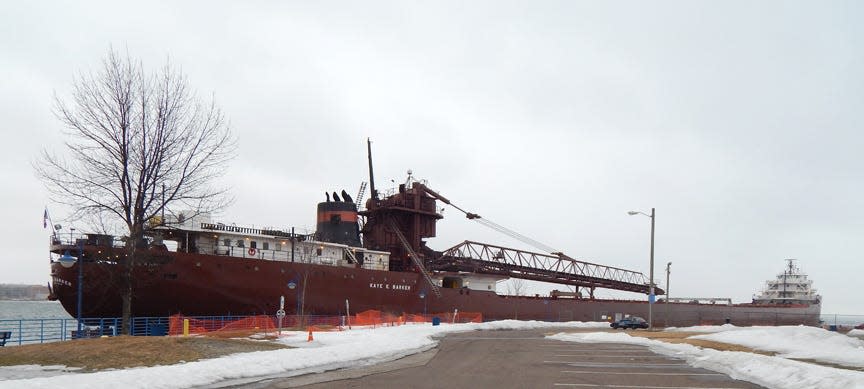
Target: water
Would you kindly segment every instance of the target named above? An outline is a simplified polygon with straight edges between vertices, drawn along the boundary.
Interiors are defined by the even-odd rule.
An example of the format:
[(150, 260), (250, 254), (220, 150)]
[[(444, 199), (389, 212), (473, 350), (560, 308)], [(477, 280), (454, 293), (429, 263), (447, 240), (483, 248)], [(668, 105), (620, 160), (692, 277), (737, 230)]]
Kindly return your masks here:
[(828, 314), (823, 314), (819, 317), (823, 322), (830, 325), (834, 325), (852, 327), (864, 324), (864, 315), (850, 315)]
[(0, 320), (7, 320), (12, 319), (16, 320), (23, 319), (74, 319), (63, 308), (59, 301), (10, 301), (0, 300)]
[(78, 323), (65, 311), (60, 303), (56, 301), (8, 301), (0, 300), (0, 331), (10, 331), (12, 336), (5, 345), (10, 346), (31, 343), (42, 343), (68, 339)]

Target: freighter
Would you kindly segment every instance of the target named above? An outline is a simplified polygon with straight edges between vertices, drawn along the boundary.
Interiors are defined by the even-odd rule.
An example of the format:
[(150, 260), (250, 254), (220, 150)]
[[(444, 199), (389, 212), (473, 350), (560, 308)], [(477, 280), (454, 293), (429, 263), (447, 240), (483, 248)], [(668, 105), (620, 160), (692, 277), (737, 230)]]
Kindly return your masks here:
[[(452, 204), (448, 199), (411, 176), (396, 188), (382, 195), (375, 189), (370, 150), (370, 198), (361, 206), (365, 185), (361, 186), (356, 203), (347, 192), (327, 194), (325, 200), (317, 205), (317, 232), (302, 235), (286, 228), (253, 228), (215, 222), (207, 214), (178, 215), (171, 220), (154, 220), (146, 247), (137, 249), (132, 276), (133, 316), (162, 317), (179, 313), (190, 316), (276, 314), (282, 298), (287, 315), (339, 315), (374, 310), (397, 314), (408, 313), (469, 312), (482, 314), (483, 320), (513, 319), (555, 321), (609, 321), (632, 315), (648, 317), (649, 300), (615, 300), (594, 298), (594, 290), (600, 288), (648, 294), (651, 290), (647, 277), (638, 272), (576, 260), (561, 253), (539, 253), (468, 241), (440, 252), (427, 247), (425, 239), (436, 236), (436, 222), (442, 218), (437, 202), (456, 208), (467, 216), (511, 235), (519, 235)], [(86, 234), (64, 241), (54, 233), (51, 244), (52, 299), (58, 299), (70, 314), (77, 315), (78, 270), (83, 270), (82, 317), (117, 317), (121, 316), (122, 263), (127, 251), (120, 239), (104, 234)], [(653, 305), (653, 325), (662, 326), (732, 323), (738, 325), (819, 325), (820, 301), (805, 276), (795, 287), (810, 297), (794, 299), (783, 293), (776, 298), (755, 298), (751, 303), (733, 304), (729, 299), (662, 299)], [(544, 295), (523, 296), (498, 294), (496, 285), (511, 278), (560, 284), (563, 288)], [(654, 284), (654, 292), (661, 296), (665, 292)]]

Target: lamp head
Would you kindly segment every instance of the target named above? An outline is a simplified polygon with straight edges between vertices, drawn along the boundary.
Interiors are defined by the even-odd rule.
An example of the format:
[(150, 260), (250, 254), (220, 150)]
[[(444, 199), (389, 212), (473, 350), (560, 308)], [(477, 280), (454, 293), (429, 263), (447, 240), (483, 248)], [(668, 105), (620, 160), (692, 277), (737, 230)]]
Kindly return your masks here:
[(77, 261), (77, 258), (70, 255), (68, 251), (66, 251), (59, 259), (59, 263), (65, 268), (69, 268), (73, 266)]
[(629, 211), (627, 212), (629, 216), (630, 214), (631, 216), (639, 214), (639, 212), (635, 211)]

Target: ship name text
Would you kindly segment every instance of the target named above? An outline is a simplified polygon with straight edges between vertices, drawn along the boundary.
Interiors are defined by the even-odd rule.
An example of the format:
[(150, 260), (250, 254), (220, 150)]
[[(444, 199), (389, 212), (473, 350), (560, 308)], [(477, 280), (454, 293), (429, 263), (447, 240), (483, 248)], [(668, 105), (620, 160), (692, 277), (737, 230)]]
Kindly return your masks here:
[(411, 291), (411, 285), (401, 284), (374, 283), (370, 283), (369, 288), (376, 289), (396, 290)]

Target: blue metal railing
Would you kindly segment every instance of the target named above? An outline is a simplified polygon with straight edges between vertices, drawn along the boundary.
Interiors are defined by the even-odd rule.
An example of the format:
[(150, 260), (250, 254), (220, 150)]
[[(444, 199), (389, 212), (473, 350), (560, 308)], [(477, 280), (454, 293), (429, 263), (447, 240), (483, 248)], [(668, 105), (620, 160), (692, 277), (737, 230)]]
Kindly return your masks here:
[[(77, 337), (77, 321), (73, 319), (5, 319), (0, 321), (0, 331), (11, 331), (11, 337), (7, 341), (7, 345), (18, 345), (36, 343), (43, 343), (68, 340)], [(83, 327), (81, 336), (94, 337), (106, 335), (111, 336), (118, 335), (121, 319), (82, 319)]]
[[(79, 338), (89, 338), (107, 336), (116, 336), (121, 334), (122, 322), (121, 318), (82, 318), (82, 332), (78, 333), (78, 324), (75, 318), (55, 319), (0, 319), (0, 332), (7, 331), (11, 332), (11, 337), (7, 340), (6, 346), (64, 341)], [(170, 321), (168, 317), (133, 317), (131, 321), (131, 335), (136, 336), (163, 336), (168, 335)], [(250, 316), (197, 316), (186, 318), (207, 321), (217, 328), (223, 327), (228, 323), (245, 318)]]

